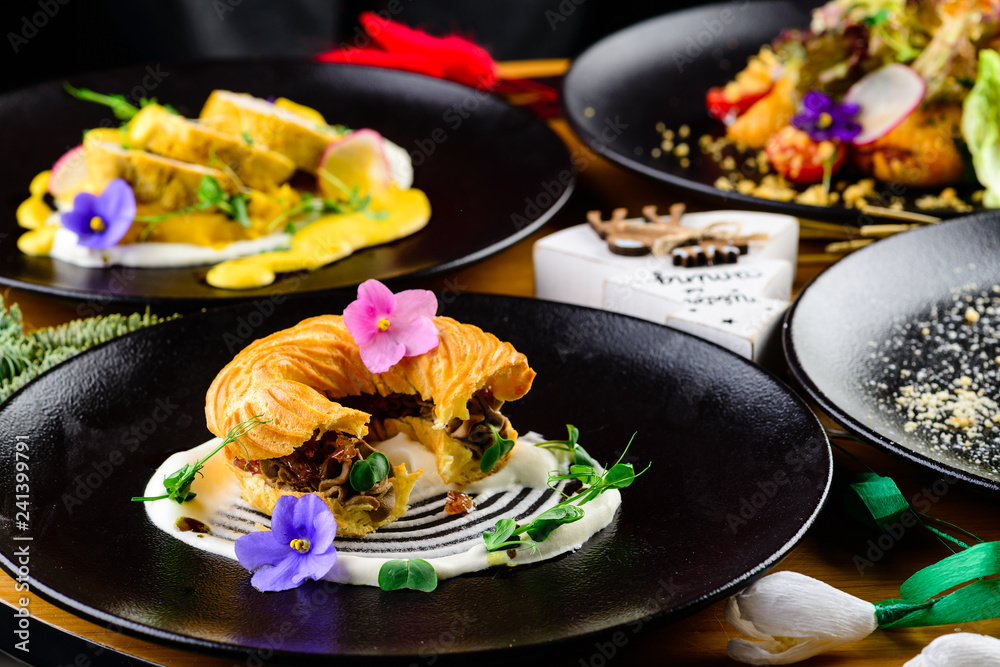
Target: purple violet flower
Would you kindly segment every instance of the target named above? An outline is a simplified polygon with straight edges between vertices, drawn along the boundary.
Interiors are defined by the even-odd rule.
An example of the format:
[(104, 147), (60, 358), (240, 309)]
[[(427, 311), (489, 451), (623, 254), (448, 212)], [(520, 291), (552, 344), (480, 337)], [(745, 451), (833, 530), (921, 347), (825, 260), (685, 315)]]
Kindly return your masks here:
[(794, 127), (807, 133), (814, 142), (837, 140), (847, 142), (855, 138), (863, 129), (853, 118), (861, 111), (859, 105), (851, 103), (840, 104), (818, 91), (812, 90), (804, 96), (801, 110), (793, 117), (791, 122)]
[(136, 203), (134, 193), (126, 181), (120, 178), (113, 179), (99, 196), (85, 192), (78, 193), (74, 198), (72, 209), (61, 214), (62, 225), (78, 235), (78, 244), (90, 248), (108, 248), (118, 243), (128, 231), (136, 215)]
[(308, 579), (320, 579), (332, 568), (338, 557), (333, 543), (337, 528), (336, 519), (324, 501), (314, 494), (300, 496), (280, 496), (272, 513), (271, 530), (250, 533), (235, 540), (235, 551), (240, 564), (253, 573), (251, 583), (258, 591), (281, 591), (297, 587)]

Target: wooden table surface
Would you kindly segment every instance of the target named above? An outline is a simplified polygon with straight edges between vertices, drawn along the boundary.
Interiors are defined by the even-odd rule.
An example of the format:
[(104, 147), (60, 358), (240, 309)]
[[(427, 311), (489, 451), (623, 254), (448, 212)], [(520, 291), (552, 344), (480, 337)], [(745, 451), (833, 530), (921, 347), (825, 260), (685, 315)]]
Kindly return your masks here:
[[(450, 275), (417, 284), (421, 287), (533, 297), (532, 244), (539, 238), (562, 228), (583, 222), (585, 211), (625, 206), (637, 214), (641, 205), (655, 203), (663, 210), (676, 201), (686, 201), (693, 209), (704, 209), (708, 205), (690, 200), (683, 194), (625, 171), (586, 151), (559, 118), (551, 126), (582, 159), (577, 188), (567, 205), (541, 230), (494, 257)], [(856, 558), (871, 560), (872, 540), (878, 538), (848, 518), (834, 494), (802, 542), (775, 568), (807, 574), (870, 602), (898, 596), (898, 587), (909, 575), (949, 554), (941, 543), (926, 533), (912, 529), (866, 567), (858, 568)], [(726, 655), (726, 642), (736, 634), (724, 619), (722, 601), (672, 625), (647, 624), (636, 631), (627, 628), (623, 646), (615, 648), (613, 664), (630, 665), (678, 664), (735, 665)], [(938, 477), (859, 443), (835, 441), (881, 474), (893, 477), (911, 503), (919, 497), (931, 502), (930, 515), (961, 526), (988, 541), (1000, 539), (997, 519), (998, 500), (938, 481)], [(217, 666), (234, 664), (234, 660), (189, 653), (119, 633), (83, 619), (36, 596), (29, 595), (33, 622), (51, 625), (105, 647), (158, 664), (176, 666)], [(1000, 618), (952, 626), (876, 632), (866, 640), (849, 644), (804, 663), (817, 666), (844, 665), (860, 666), (901, 665), (935, 637), (960, 630), (999, 636)], [(3, 294), (6, 303), (19, 303), (29, 327), (41, 327), (77, 318), (75, 303), (8, 288)], [(510, 73), (541, 76), (562, 73), (567, 63), (563, 61), (507, 65)], [(594, 644), (566, 661), (566, 665), (605, 665), (602, 647)], [(14, 608), (24, 593), (16, 592), (14, 579), (0, 571), (0, 601)], [(89, 648), (76, 655), (66, 655), (61, 664), (104, 664), (97, 648)], [(799, 263), (794, 286), (796, 293), (825, 266)], [(835, 448), (834, 453), (838, 476), (862, 470), (856, 462)], [(822, 252), (823, 243), (803, 239), (800, 254), (814, 256)], [(22, 658), (29, 657), (12, 650), (9, 637), (1, 637), (0, 646)], [(785, 368), (771, 369), (788, 380)]]

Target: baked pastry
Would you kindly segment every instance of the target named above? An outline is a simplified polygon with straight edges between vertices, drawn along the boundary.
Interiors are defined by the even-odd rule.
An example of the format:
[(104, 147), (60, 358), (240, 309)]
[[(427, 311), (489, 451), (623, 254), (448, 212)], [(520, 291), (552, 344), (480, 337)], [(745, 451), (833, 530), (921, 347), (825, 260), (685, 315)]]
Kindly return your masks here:
[(404, 358), (384, 373), (370, 373), (361, 360), (358, 347), (338, 314), (312, 318), (259, 340), (246, 347), (216, 377), (207, 393), (206, 417), (209, 430), (220, 436), (242, 421), (258, 415), (268, 423), (257, 426), (224, 451), (248, 502), (269, 515), (280, 494), (316, 492), (325, 499), (338, 519), (339, 535), (363, 535), (391, 522), (403, 514), (411, 487), (422, 471), (410, 472), (398, 465), (382, 485), (359, 497), (346, 483), (345, 470), (381, 440), (403, 431), (435, 453), (438, 471), (445, 482), (463, 485), (499, 470), (510, 456), (509, 452), (488, 473), (480, 471), (481, 454), (493, 443), (491, 424), (504, 438), (515, 440), (518, 435), (500, 409), (505, 401), (518, 399), (528, 393), (535, 374), (522, 353), (478, 328), (443, 316), (432, 319), (439, 335), (439, 345), (428, 353)]

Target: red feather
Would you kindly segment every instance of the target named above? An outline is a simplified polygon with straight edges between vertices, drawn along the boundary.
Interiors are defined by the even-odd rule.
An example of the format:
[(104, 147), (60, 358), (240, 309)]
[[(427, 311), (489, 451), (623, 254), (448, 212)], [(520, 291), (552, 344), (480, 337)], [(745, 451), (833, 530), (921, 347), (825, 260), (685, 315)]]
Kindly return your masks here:
[(444, 69), (439, 64), (428, 61), (423, 55), (410, 53), (392, 53), (375, 49), (363, 48), (352, 48), (340, 50), (334, 50), (318, 54), (315, 58), (316, 62), (364, 65), (388, 68), (423, 74), (440, 78), (446, 78)]
[(319, 62), (367, 65), (403, 70), (449, 80), (474, 88), (507, 94), (532, 94), (536, 99), (526, 105), (542, 117), (549, 117), (558, 113), (557, 103), (558, 95), (554, 88), (526, 79), (501, 79), (495, 62), (485, 49), (468, 40), (458, 36), (434, 37), (424, 32), (384, 18), (372, 12), (363, 12), (358, 20), (375, 45), (365, 48), (336, 49), (315, 55), (315, 60)]
[(413, 53), (424, 57), (431, 68), (443, 71), (446, 78), (468, 86), (491, 89), (497, 80), (495, 63), (486, 50), (470, 41), (457, 36), (435, 37), (423, 32), (383, 18), (372, 12), (363, 12), (360, 18), (361, 25), (376, 44), (386, 51), (392, 53)]

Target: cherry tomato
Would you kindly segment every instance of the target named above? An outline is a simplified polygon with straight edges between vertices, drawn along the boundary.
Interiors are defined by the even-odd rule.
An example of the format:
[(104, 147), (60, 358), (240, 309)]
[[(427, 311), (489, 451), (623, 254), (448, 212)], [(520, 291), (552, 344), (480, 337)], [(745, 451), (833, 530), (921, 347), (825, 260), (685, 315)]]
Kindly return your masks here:
[(818, 142), (812, 140), (807, 133), (792, 126), (787, 126), (768, 138), (765, 150), (769, 163), (774, 170), (793, 183), (806, 185), (822, 182), (824, 175), (824, 164), (828, 162), (831, 166), (831, 174), (837, 171), (844, 163), (847, 153), (847, 148), (843, 142), (826, 141)]
[(706, 92), (706, 105), (709, 115), (723, 122), (730, 122), (748, 110), (751, 106), (770, 92), (771, 88), (767, 88), (749, 93), (739, 93), (727, 92), (727, 87), (713, 87)]

